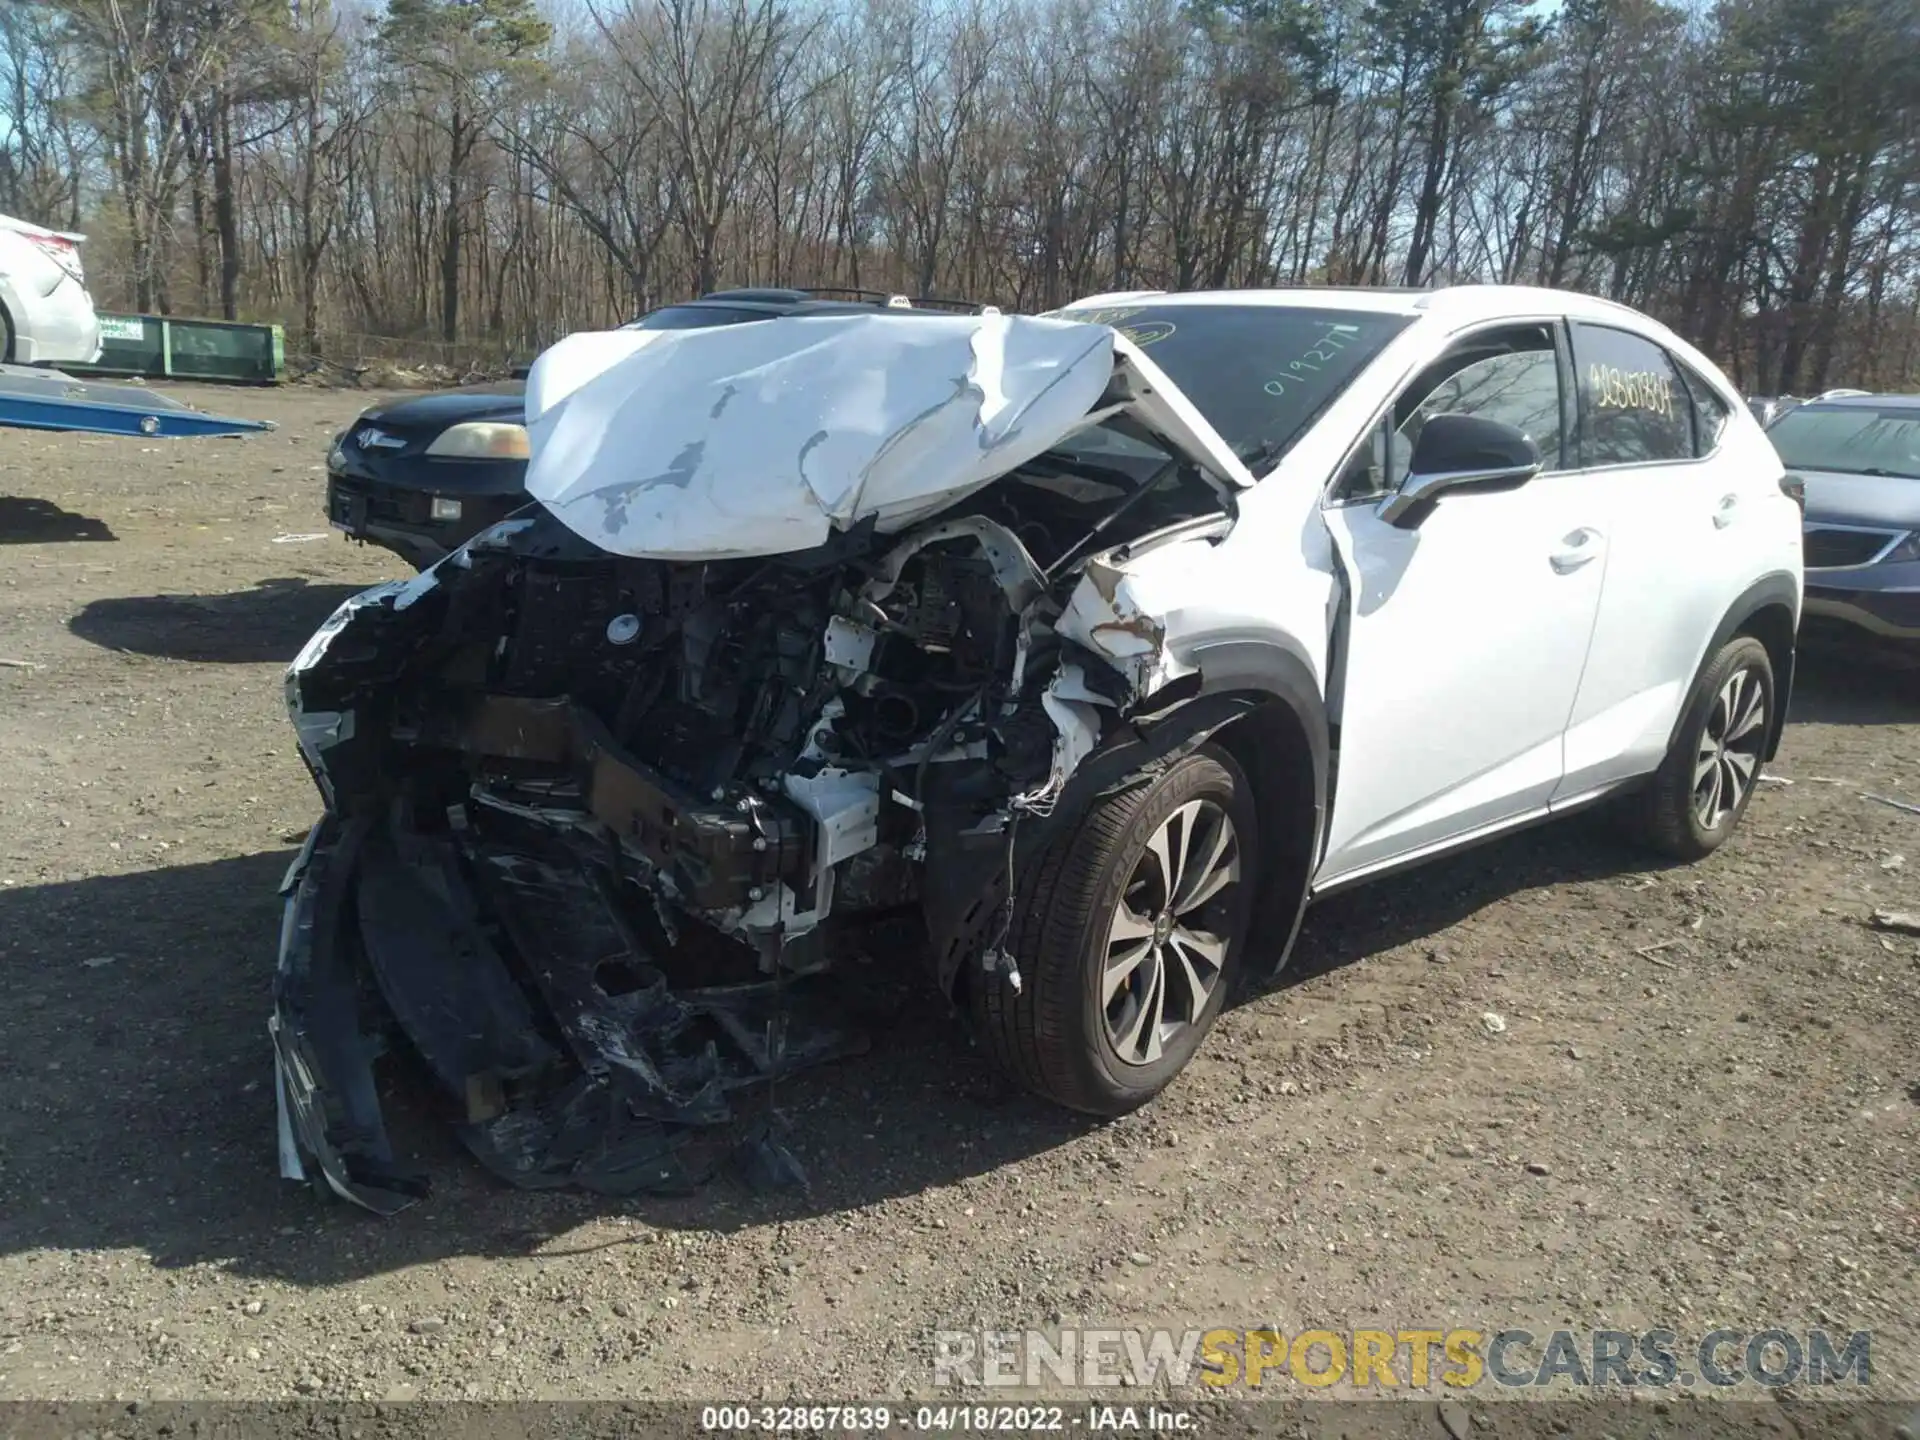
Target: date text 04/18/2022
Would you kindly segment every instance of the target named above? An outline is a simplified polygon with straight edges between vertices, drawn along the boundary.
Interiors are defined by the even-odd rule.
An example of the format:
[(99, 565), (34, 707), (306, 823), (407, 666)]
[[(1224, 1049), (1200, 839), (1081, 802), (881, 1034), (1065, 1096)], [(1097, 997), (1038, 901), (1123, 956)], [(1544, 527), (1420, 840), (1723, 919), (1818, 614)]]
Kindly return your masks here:
[(876, 1405), (721, 1405), (702, 1408), (701, 1429), (712, 1432), (819, 1434), (908, 1432), (930, 1434), (1072, 1432), (1088, 1435), (1116, 1435), (1138, 1433), (1191, 1434), (1198, 1430), (1197, 1417), (1187, 1410), (1157, 1405), (1090, 1405), (1078, 1408), (1047, 1404), (1025, 1405), (941, 1404), (912, 1407)]

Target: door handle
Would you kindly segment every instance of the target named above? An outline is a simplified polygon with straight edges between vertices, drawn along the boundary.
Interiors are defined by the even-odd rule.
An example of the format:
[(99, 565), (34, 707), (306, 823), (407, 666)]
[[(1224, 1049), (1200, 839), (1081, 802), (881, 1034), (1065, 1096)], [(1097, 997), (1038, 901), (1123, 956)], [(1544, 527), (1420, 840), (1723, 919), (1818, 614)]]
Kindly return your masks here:
[(1728, 494), (1721, 499), (1713, 516), (1713, 525), (1719, 529), (1726, 529), (1736, 518), (1735, 514), (1740, 498), (1734, 494)]
[(1589, 563), (1600, 555), (1604, 548), (1604, 538), (1596, 531), (1583, 527), (1566, 536), (1561, 547), (1549, 556), (1551, 567), (1559, 574), (1570, 574)]

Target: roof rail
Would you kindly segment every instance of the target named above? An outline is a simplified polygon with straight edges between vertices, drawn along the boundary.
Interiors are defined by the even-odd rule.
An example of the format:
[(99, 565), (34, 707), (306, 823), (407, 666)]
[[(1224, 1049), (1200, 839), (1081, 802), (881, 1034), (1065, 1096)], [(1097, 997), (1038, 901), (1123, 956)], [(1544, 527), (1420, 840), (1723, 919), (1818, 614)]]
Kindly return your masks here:
[(797, 287), (795, 293), (809, 299), (846, 299), (876, 302), (888, 308), (945, 309), (971, 313), (985, 310), (985, 306), (975, 301), (926, 295), (914, 296), (908, 294), (855, 287), (822, 286), (818, 287)]
[(744, 287), (718, 290), (704, 293), (697, 298), (702, 301), (715, 300), (729, 300), (776, 303), (798, 303), (811, 297), (811, 292), (795, 288), (777, 287)]

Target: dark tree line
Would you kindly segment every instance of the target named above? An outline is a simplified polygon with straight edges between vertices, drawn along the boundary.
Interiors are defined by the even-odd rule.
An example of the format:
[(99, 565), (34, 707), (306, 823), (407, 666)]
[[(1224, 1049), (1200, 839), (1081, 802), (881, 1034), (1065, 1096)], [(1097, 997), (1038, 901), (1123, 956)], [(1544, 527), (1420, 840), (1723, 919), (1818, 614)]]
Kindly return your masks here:
[(1114, 288), (1496, 280), (1579, 287), (1651, 310), (1719, 357), (1756, 392), (1920, 383), (1920, 8), (1911, 0), (1561, 0), (963, 0), (579, 0), (394, 0), (369, 13), (318, 0), (0, 0), (0, 210), (92, 234), (88, 265), (103, 305), (283, 320), (304, 352), (365, 355), (387, 339), (418, 358), (493, 359), (723, 283), (838, 284), (973, 298), (1031, 310)]

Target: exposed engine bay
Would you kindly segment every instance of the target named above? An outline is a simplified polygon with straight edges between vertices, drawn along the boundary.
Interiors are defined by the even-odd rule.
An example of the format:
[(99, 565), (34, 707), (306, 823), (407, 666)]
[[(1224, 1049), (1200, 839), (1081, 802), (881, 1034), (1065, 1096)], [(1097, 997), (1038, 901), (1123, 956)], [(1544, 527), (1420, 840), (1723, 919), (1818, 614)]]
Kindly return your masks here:
[[(424, 1194), (425, 1181), (396, 1165), (373, 1079), (373, 1058), (396, 1044), (418, 1060), (465, 1145), (495, 1174), (523, 1186), (579, 1185), (605, 1194), (681, 1189), (699, 1181), (681, 1146), (688, 1133), (735, 1119), (739, 1092), (864, 1047), (859, 1017), (833, 980), (832, 963), (863, 925), (912, 916), (942, 986), (966, 962), (1019, 974), (995, 942), (1018, 830), (1047, 823), (1077, 770), (1151, 701), (1152, 622), (1126, 612), (1111, 562), (1136, 542), (1224, 533), (1233, 512), (1230, 487), (1122, 419), (1093, 448), (1054, 448), (915, 525), (884, 535), (871, 515), (793, 553), (682, 560), (611, 553), (540, 506), (487, 532), (425, 574), (355, 596), (322, 628), (287, 672), (288, 706), (329, 811), (291, 871), (273, 1030), (279, 1064), (282, 1169), (386, 1214)], [(740, 1155), (765, 1184), (798, 1178), (770, 1120), (750, 1134)]]
[[(364, 1012), (369, 982), (443, 1094), (462, 1140), (493, 1172), (522, 1185), (576, 1184), (613, 1193), (689, 1186), (676, 1133), (732, 1118), (729, 1093), (861, 1048), (864, 1040), (822, 976), (841, 930), (924, 904), (928, 863), (969, 844), (1005, 853), (1020, 815), (1045, 816), (1073, 767), (1134, 702), (1120, 671), (1053, 628), (1079, 572), (1047, 577), (1114, 507), (1106, 487), (1065, 485), (1044, 469), (895, 541), (854, 531), (820, 553), (683, 563), (607, 555), (545, 514), (507, 522), (428, 576), (357, 597), (289, 674), (304, 747), (333, 809), (302, 860), (290, 925), (305, 927), (306, 991), (285, 1013)], [(281, 1017), (275, 1034), (306, 1123), (285, 1140), (353, 1200), (389, 1212), (423, 1193), (423, 1181), (394, 1170), (359, 1031), (333, 1055), (303, 1051)], [(1104, 542), (1178, 525), (1215, 496), (1193, 480), (1135, 504)], [(979, 939), (938, 933), (979, 897), (946, 893), (926, 911), (939, 951)], [(775, 1176), (790, 1168), (770, 1136), (755, 1136), (754, 1165)], [(316, 1070), (364, 1077), (328, 1086), (344, 1115), (314, 1103)], [(1093, 518), (1070, 496), (1100, 493)]]

